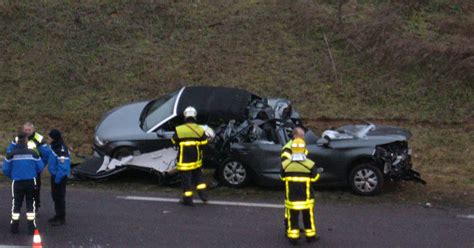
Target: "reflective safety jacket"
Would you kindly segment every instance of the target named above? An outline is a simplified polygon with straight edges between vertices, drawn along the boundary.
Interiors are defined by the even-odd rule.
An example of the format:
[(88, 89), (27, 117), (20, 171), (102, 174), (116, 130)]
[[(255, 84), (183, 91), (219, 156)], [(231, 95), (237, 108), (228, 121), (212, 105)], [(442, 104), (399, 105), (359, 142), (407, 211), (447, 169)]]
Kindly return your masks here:
[(186, 171), (196, 169), (202, 167), (202, 154), (203, 146), (207, 144), (208, 140), (204, 129), (200, 126), (195, 123), (187, 123), (176, 127), (175, 133), (173, 136), (172, 141), (178, 148), (177, 170), (182, 171)]
[(291, 159), (287, 159), (282, 162), (281, 178), (285, 183), (286, 196), (285, 197), (285, 207), (292, 210), (301, 210), (308, 209), (314, 205), (314, 194), (312, 186), (312, 182), (319, 180), (319, 175), (316, 171), (316, 167), (314, 162), (309, 159), (302, 161), (291, 161)]
[[(293, 140), (291, 140), (282, 148), (281, 159), (283, 161), (287, 159), (291, 159), (292, 153), (291, 146), (292, 148)], [(308, 155), (308, 151), (309, 150), (305, 149), (305, 155)]]
[[(35, 132), (36, 133), (34, 133), (28, 137), (28, 141), (27, 145), (29, 149), (33, 151), (39, 156), (40, 156), (44, 164), (47, 164), (49, 155), (48, 147), (43, 136)], [(10, 153), (16, 148), (18, 140), (18, 137), (15, 137), (15, 138), (9, 145), (6, 150), (7, 153)]]
[(44, 168), (44, 164), (37, 154), (33, 151), (29, 149), (25, 146), (17, 145), (15, 149), (11, 152), (7, 154), (4, 160), (3, 169), (4, 176), (5, 175), (13, 180), (28, 180), (36, 178), (37, 174), (41, 172)]

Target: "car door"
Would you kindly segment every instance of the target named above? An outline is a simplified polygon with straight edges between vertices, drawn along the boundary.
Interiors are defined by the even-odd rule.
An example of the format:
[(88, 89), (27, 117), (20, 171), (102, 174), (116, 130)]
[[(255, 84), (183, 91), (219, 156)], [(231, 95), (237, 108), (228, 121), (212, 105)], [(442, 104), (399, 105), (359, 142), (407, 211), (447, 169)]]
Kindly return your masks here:
[(157, 132), (147, 133), (145, 139), (143, 139), (139, 142), (140, 144), (140, 149), (143, 153), (147, 153), (159, 150), (173, 146), (172, 145), (171, 138), (174, 132), (164, 131), (160, 129), (159, 128)]
[[(325, 170), (321, 175), (320, 179), (320, 183), (331, 184), (335, 184), (344, 183), (347, 177), (345, 169), (346, 157), (344, 154), (344, 149), (340, 149), (331, 147), (331, 142), (326, 145), (311, 144), (307, 146), (309, 152), (308, 157), (314, 161), (317, 167), (321, 167)], [(333, 142), (338, 142), (336, 141), (330, 141)]]
[(268, 142), (254, 142), (252, 143), (238, 143), (232, 144), (231, 148), (238, 160), (239, 160), (246, 166), (247, 166), (259, 176), (263, 175), (278, 178), (279, 176), (281, 165), (280, 157), (281, 149), (281, 145)]
[(171, 139), (174, 134), (175, 130), (175, 126), (179, 124), (176, 120), (176, 117), (170, 120), (159, 127), (153, 132), (147, 133), (145, 139), (142, 139), (140, 143), (141, 150), (144, 153), (151, 152), (167, 148), (173, 146)]

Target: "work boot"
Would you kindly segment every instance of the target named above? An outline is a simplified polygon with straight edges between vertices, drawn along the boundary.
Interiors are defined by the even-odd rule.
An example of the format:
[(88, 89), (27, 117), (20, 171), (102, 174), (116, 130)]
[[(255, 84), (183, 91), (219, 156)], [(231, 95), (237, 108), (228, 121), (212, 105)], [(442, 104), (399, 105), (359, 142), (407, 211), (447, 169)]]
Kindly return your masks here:
[(34, 235), (34, 230), (35, 232), (36, 227), (34, 223), (34, 221), (28, 221), (28, 234), (30, 235)]
[(183, 197), (180, 201), (181, 204), (187, 206), (193, 206), (193, 202), (192, 198), (188, 197)]
[(58, 218), (59, 217), (55, 215), (55, 216), (47, 220), (49, 221), (46, 222), (51, 223), (55, 222)]
[(11, 231), (11, 232), (15, 234), (19, 232), (19, 220), (12, 220), (11, 223), (10, 227)]
[(204, 202), (207, 202), (208, 201), (208, 197), (207, 193), (202, 190), (199, 190), (198, 193), (199, 198)]
[(53, 222), (50, 224), (53, 226), (60, 226), (65, 224), (65, 218), (58, 218)]

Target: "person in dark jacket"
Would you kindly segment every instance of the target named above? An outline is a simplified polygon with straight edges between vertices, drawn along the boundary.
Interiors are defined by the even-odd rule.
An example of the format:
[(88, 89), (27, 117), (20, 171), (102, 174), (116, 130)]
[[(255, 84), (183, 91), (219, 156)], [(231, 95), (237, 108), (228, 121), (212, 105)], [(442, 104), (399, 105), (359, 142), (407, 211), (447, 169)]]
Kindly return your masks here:
[(47, 221), (54, 226), (65, 225), (65, 218), (66, 214), (65, 209), (65, 204), (66, 186), (67, 180), (70, 170), (70, 157), (68, 148), (63, 140), (61, 132), (56, 129), (52, 129), (49, 133), (50, 152), (48, 162), (48, 169), (51, 175), (51, 192), (55, 207), (55, 216)]
[[(35, 152), (42, 160), (45, 165), (47, 164), (48, 160), (49, 153), (47, 148), (46, 139), (40, 134), (36, 130), (34, 125), (30, 122), (25, 122), (22, 127), (22, 131), (27, 137), (27, 147)], [(35, 212), (38, 214), (41, 203), (40, 197), (41, 185), (41, 174), (36, 175), (36, 181), (35, 196), (34, 194), (35, 200)], [(15, 149), (18, 141), (18, 137), (15, 138), (9, 145), (6, 150), (7, 154), (11, 152)]]
[(35, 220), (36, 216), (35, 211), (35, 190), (37, 181), (36, 178), (44, 168), (44, 164), (37, 153), (27, 148), (28, 137), (25, 133), (20, 133), (17, 140), (16, 147), (8, 153), (4, 159), (3, 168), (3, 174), (13, 180), (12, 185), (12, 195), (13, 199), (12, 214), (10, 225), (11, 231), (13, 233), (18, 233), (20, 215), (23, 199), (26, 199), (26, 214), (28, 222), (28, 233), (32, 235), (37, 227)]

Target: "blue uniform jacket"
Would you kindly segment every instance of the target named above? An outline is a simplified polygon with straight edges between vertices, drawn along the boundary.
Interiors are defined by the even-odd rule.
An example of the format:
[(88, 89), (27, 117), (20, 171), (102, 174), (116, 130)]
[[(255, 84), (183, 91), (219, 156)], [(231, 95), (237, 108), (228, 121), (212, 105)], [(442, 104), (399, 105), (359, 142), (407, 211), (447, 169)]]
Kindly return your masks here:
[[(70, 156), (67, 148), (62, 145), (63, 147), (58, 151), (59, 155), (52, 149), (48, 149), (49, 154), (48, 165), (48, 169), (50, 173), (54, 178), (56, 184), (60, 184), (63, 179), (69, 175), (70, 169)], [(61, 163), (61, 161), (60, 157), (64, 157), (64, 162)]]
[(41, 172), (44, 168), (44, 164), (37, 154), (33, 151), (26, 148), (28, 147), (21, 145), (17, 145), (15, 149), (11, 152), (7, 154), (4, 160), (3, 169), (3, 174), (7, 176), (13, 180), (28, 180), (36, 178), (37, 174)]
[[(49, 153), (47, 144), (40, 144), (37, 148), (39, 155), (43, 163), (44, 164), (46, 165), (48, 163)], [(6, 150), (6, 153), (10, 153), (17, 147), (17, 143), (14, 141), (12, 141), (9, 145)]]

